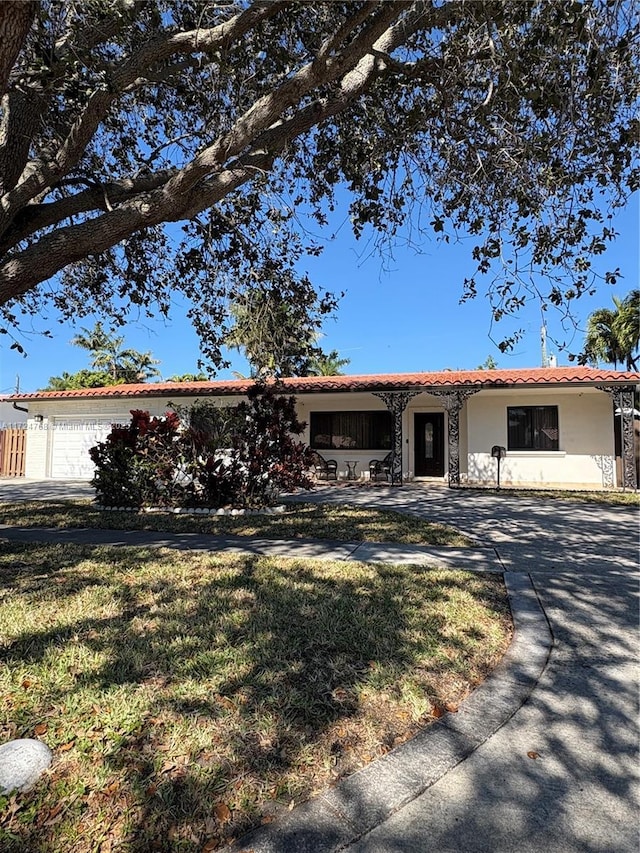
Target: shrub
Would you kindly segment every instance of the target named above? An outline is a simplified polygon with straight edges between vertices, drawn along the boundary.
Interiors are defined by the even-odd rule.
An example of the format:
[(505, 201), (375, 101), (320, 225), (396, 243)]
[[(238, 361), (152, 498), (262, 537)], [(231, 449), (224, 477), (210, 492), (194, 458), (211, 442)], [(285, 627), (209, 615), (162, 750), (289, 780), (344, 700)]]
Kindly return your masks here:
[(237, 433), (235, 446), (238, 460), (243, 470), (245, 480), (243, 502), (247, 505), (258, 505), (270, 503), (273, 493), (298, 487), (311, 488), (312, 483), (307, 473), (311, 466), (311, 452), (307, 446), (293, 438), (303, 432), (305, 424), (299, 421), (295, 409), (295, 398), (291, 396), (286, 397), (279, 394), (277, 387), (258, 384), (250, 389), (247, 395), (249, 401), (238, 404), (238, 412), (244, 420), (244, 427)]
[(281, 396), (274, 386), (257, 385), (248, 392), (248, 400), (235, 407), (218, 407), (206, 401), (197, 401), (191, 409), (180, 408), (159, 419), (142, 410), (132, 410), (132, 422), (126, 427), (114, 427), (106, 440), (89, 451), (97, 470), (92, 481), (98, 501), (106, 505), (141, 507), (145, 505), (176, 506), (257, 506), (270, 504), (277, 492), (297, 487), (312, 488), (312, 483), (307, 473), (311, 462), (309, 449), (294, 437), (303, 431), (305, 425), (297, 419), (294, 398)]
[(180, 420), (175, 413), (169, 412), (161, 419), (141, 410), (131, 410), (132, 420), (127, 427), (114, 427), (105, 441), (90, 449), (90, 456), (96, 467), (92, 484), (96, 490), (98, 500), (106, 505), (129, 506), (156, 505), (172, 505), (177, 487), (174, 474), (180, 460)]

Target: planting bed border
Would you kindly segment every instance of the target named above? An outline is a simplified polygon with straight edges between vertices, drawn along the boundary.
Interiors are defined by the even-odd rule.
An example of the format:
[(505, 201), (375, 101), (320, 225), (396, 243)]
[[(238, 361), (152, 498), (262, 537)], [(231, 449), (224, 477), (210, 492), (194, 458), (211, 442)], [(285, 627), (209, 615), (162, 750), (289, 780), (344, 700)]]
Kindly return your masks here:
[(145, 507), (141, 508), (118, 506), (107, 506), (94, 504), (94, 509), (110, 512), (127, 512), (139, 514), (169, 514), (223, 516), (253, 516), (283, 514), (286, 510), (286, 505), (280, 505), (258, 509), (235, 508), (179, 507), (170, 508), (158, 507)]

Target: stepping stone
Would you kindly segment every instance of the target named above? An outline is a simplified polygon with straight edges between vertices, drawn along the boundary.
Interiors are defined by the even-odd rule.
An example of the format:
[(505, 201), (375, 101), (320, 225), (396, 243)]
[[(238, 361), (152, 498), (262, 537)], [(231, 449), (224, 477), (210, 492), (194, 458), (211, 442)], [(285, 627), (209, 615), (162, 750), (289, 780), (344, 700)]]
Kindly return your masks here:
[(7, 794), (15, 790), (22, 792), (26, 792), (33, 788), (41, 776), (51, 765), (53, 755), (50, 749), (42, 742), (34, 739), (17, 739), (6, 743), (0, 746), (0, 793)]

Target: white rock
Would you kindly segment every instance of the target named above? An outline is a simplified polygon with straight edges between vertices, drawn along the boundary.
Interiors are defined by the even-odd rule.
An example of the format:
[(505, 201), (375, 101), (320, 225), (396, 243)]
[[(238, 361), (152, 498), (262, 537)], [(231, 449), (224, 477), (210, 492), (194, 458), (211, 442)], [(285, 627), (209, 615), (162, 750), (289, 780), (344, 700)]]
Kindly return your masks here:
[(51, 765), (53, 755), (50, 749), (42, 742), (34, 739), (17, 739), (6, 743), (0, 746), (0, 793), (6, 794), (14, 790), (25, 792), (33, 788), (41, 776)]

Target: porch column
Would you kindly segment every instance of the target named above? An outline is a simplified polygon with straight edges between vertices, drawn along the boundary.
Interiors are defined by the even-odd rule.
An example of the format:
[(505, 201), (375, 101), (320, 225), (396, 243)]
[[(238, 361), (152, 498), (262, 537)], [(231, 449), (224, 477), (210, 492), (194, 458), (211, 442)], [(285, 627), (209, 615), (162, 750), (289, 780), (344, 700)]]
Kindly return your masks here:
[(479, 391), (479, 387), (474, 389), (460, 389), (444, 391), (432, 389), (426, 392), (433, 396), (440, 398), (448, 416), (448, 478), (450, 487), (460, 485), (460, 479), (459, 414), (459, 413), (468, 398)]
[(620, 408), (621, 416), (622, 485), (624, 490), (631, 489), (635, 490), (638, 486), (636, 472), (634, 446), (634, 386), (597, 385), (598, 389), (610, 395), (612, 399), (615, 425), (615, 410)]
[(374, 395), (383, 400), (387, 408), (393, 414), (393, 430), (391, 476), (391, 485), (403, 485), (403, 467), (402, 463), (403, 447), (402, 415), (410, 399), (421, 392), (406, 392), (373, 392)]

